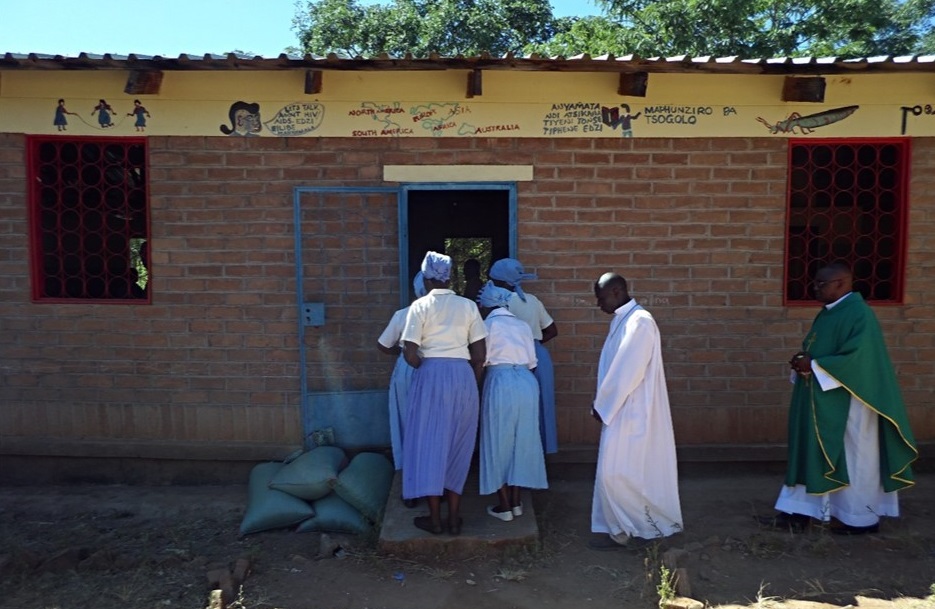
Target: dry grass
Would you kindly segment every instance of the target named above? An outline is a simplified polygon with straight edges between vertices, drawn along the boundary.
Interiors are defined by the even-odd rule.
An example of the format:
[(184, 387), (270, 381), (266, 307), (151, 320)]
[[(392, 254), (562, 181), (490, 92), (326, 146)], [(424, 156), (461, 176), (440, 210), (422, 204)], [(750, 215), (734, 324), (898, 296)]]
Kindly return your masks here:
[(529, 574), (527, 570), (520, 568), (501, 567), (494, 573), (494, 577), (507, 581), (518, 582), (525, 580)]

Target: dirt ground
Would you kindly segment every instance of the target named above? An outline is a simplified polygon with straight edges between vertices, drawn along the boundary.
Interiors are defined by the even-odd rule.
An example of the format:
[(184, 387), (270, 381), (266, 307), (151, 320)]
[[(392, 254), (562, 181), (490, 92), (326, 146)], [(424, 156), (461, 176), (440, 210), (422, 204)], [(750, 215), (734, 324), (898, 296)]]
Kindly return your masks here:
[(769, 513), (781, 479), (773, 472), (734, 471), (727, 465), (715, 472), (682, 472), (681, 489), (685, 532), (645, 548), (598, 552), (588, 549), (591, 478), (579, 468), (551, 469), (551, 489), (533, 495), (541, 534), (540, 548), (490, 558), (405, 560), (376, 553), (375, 540), (333, 535), (323, 543), (318, 533), (266, 532), (238, 539), (238, 528), (245, 509), (246, 486), (154, 487), (108, 486), (0, 487), (0, 607), (22, 609), (201, 609), (209, 605), (208, 572), (246, 558), (251, 569), (233, 606), (239, 609), (316, 609), (651, 608), (657, 606), (660, 577), (665, 563), (685, 569), (691, 597), (713, 607), (739, 607), (813, 609), (832, 607), (912, 609), (935, 608), (935, 474), (920, 475), (917, 486), (901, 495), (903, 518), (885, 521), (876, 536), (840, 537), (820, 528), (801, 535), (760, 529), (752, 515)]

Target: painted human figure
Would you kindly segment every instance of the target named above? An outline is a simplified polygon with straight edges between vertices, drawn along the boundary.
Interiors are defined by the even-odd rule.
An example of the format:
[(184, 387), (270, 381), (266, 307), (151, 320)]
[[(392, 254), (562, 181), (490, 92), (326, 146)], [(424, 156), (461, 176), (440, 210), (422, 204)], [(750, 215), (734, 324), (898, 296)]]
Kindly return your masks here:
[(111, 119), (111, 114), (114, 110), (104, 99), (100, 99), (98, 104), (92, 111), (92, 117), (96, 112), (98, 115), (98, 122), (101, 128), (108, 128), (114, 126)]
[(64, 99), (59, 99), (57, 105), (53, 123), (57, 128), (58, 131), (63, 131), (67, 130), (67, 115), (71, 114), (72, 115), (77, 114), (68, 111), (66, 108)]
[(225, 125), (220, 125), (220, 131), (226, 135), (233, 136), (237, 136), (252, 137), (257, 136), (262, 129), (262, 123), (260, 113), (260, 105), (257, 103), (249, 103), (241, 101), (237, 101), (230, 106), (229, 115), (231, 126)]
[(147, 110), (141, 103), (139, 99), (134, 99), (134, 108), (127, 116), (136, 116), (135, 125), (136, 131), (140, 132), (145, 131), (146, 123), (146, 118), (150, 117), (150, 114)]
[(620, 126), (621, 132), (621, 136), (625, 138), (633, 138), (632, 121), (637, 119), (641, 116), (641, 112), (637, 112), (635, 115), (631, 115), (631, 110), (628, 104), (621, 104), (622, 113), (612, 127)]

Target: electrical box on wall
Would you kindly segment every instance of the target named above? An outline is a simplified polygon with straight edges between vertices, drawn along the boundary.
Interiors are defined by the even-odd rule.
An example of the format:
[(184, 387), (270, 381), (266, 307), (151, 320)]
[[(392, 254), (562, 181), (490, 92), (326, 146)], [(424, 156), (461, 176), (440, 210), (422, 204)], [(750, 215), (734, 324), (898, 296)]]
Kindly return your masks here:
[(323, 326), (325, 321), (324, 304), (323, 302), (307, 302), (302, 305), (303, 326), (307, 327), (311, 326), (315, 327), (319, 326)]

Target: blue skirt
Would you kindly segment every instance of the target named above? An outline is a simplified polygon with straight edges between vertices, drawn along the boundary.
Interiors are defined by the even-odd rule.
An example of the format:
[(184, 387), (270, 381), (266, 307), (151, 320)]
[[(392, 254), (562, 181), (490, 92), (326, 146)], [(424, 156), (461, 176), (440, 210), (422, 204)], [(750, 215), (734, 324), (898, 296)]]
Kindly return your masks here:
[(539, 432), (539, 388), (534, 375), (525, 366), (504, 364), (487, 367), (483, 391), (480, 462), (480, 495), (494, 494), (504, 484), (542, 490), (548, 487), (543, 450)]
[(538, 360), (537, 367), (534, 372), (539, 385), (539, 427), (541, 440), (545, 453), (550, 454), (558, 452), (558, 448), (553, 365), (549, 351), (539, 341), (535, 341), (535, 352)]
[(455, 358), (426, 358), (414, 373), (409, 391), (409, 405), (403, 438), (403, 498), (408, 499), (442, 495), (446, 489), (461, 494), (468, 474), (476, 442), (478, 424), (479, 398), (476, 380), (468, 360)]
[(403, 434), (408, 408), (408, 394), (414, 370), (405, 360), (401, 353), (397, 359), (391, 378), (388, 395), (389, 425), (392, 453), (396, 470), (402, 469), (403, 463)]

